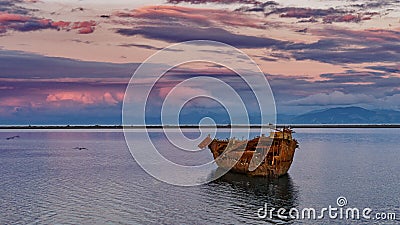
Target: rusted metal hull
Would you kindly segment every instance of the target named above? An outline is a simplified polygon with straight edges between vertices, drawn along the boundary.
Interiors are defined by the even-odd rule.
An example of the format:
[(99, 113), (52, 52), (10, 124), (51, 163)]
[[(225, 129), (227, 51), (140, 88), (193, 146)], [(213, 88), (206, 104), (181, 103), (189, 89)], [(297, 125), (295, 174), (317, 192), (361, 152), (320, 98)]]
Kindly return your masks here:
[(208, 146), (218, 166), (225, 169), (231, 168), (230, 171), (238, 173), (242, 173), (254, 176), (279, 177), (287, 173), (293, 161), (295, 151), (298, 146), (298, 142), (291, 137), (291, 130), (283, 130), (285, 131), (272, 133), (270, 137), (257, 137), (249, 141), (246, 140), (242, 141), (233, 139), (227, 140), (220, 140), (216, 139), (208, 141), (209, 145)]

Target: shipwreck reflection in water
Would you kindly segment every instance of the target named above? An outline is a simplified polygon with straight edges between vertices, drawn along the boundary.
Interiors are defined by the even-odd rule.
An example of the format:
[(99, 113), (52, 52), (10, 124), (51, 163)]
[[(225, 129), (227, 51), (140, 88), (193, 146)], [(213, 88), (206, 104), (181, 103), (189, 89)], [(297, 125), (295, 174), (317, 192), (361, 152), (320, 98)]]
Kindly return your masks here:
[[(207, 185), (213, 188), (219, 189), (219, 191), (229, 192), (234, 201), (233, 206), (239, 208), (235, 212), (239, 215), (237, 216), (250, 218), (256, 222), (284, 223), (291, 222), (290, 218), (284, 220), (278, 217), (276, 213), (277, 209), (282, 208), (286, 209), (286, 213), (282, 214), (288, 216), (288, 211), (294, 207), (298, 207), (299, 195), (298, 187), (294, 183), (289, 174), (287, 174), (278, 178), (254, 177), (242, 174), (233, 173), (229, 172), (218, 179)], [(271, 219), (269, 214), (265, 219), (258, 218), (257, 213), (258, 209), (262, 208), (267, 205), (269, 209), (276, 208)], [(216, 173), (220, 172), (218, 168)]]

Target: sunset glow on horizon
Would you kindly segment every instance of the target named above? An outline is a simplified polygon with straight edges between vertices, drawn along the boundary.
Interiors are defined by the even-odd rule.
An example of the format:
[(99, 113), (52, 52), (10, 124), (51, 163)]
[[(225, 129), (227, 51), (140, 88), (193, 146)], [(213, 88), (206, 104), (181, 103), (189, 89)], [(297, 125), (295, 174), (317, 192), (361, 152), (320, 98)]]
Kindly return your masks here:
[[(400, 110), (400, 3), (396, 1), (318, 1), (304, 0), (300, 1), (214, 0), (116, 1), (72, 0), (0, 0), (0, 123), (5, 125), (28, 124), (120, 124), (122, 103), (126, 86), (136, 68), (145, 60), (156, 52), (172, 44), (192, 40), (212, 40), (232, 45), (247, 54), (257, 63), (268, 79), (275, 97), (278, 114), (293, 115), (319, 109), (343, 106), (358, 106), (370, 109), (381, 109)], [(190, 63), (172, 70), (159, 82), (158, 97), (166, 95), (173, 85), (185, 77), (201, 76), (224, 77), (231, 82), (232, 72), (214, 65)], [(202, 89), (189, 89), (201, 93)], [(198, 110), (194, 105), (192, 111)]]

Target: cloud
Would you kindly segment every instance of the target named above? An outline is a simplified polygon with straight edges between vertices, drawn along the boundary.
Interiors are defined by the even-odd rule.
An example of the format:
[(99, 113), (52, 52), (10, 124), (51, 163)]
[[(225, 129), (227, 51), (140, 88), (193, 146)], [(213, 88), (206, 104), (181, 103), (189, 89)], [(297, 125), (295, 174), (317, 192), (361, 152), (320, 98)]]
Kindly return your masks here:
[(378, 101), (378, 107), (382, 109), (393, 109), (400, 110), (400, 94), (394, 94), (396, 95), (388, 96), (387, 96)]
[[(43, 60), (61, 69), (64, 65), (64, 71), (51, 70), (57, 74), (53, 75), (49, 72), (45, 80), (25, 73), (20, 74), (21, 79), (15, 78), (11, 75), (7, 78), (0, 78), (1, 83), (0, 94), (0, 123), (22, 122), (26, 124), (38, 121), (42, 123), (80, 123), (102, 121), (115, 121), (112, 123), (119, 123), (122, 99), (128, 80), (117, 82), (108, 82), (108, 77), (124, 75), (119, 72), (112, 73), (121, 65), (115, 64), (90, 63), (72, 60), (39, 56), (5, 51), (0, 55), (14, 54), (21, 62), (22, 68), (29, 60), (23, 58), (33, 58), (33, 65)], [(316, 81), (309, 80), (305, 77), (297, 76), (289, 77), (281, 75), (267, 75), (279, 107), (284, 107), (287, 112), (298, 111), (300, 107), (307, 111), (314, 108), (337, 105), (345, 105), (364, 104), (371, 108), (381, 106), (385, 108), (394, 108), (397, 103), (396, 98), (400, 93), (399, 87), (400, 77), (390, 76), (389, 72), (354, 71), (350, 70), (342, 73), (332, 73), (320, 74), (324, 80)], [(158, 108), (154, 105), (158, 105), (167, 92), (178, 83), (189, 78), (203, 76), (211, 76), (222, 80), (230, 85), (246, 99), (248, 104), (256, 101), (248, 95), (249, 93), (238, 76), (230, 71), (211, 67), (206, 70), (184, 67), (168, 72), (155, 87), (150, 99), (152, 104), (151, 110)], [(177, 96), (183, 96), (189, 93), (205, 94), (208, 89), (208, 85), (198, 84), (198, 86), (187, 87), (178, 92)], [(197, 101), (192, 104), (187, 105), (189, 111), (196, 112), (196, 107), (207, 106), (216, 106), (205, 100), (196, 105)], [(84, 76), (65, 81), (58, 77), (73, 76), (83, 74)], [(100, 77), (100, 81), (91, 81), (91, 77)], [(27, 66), (32, 70), (40, 74), (40, 70)], [(141, 87), (149, 84), (144, 80)], [(104, 117), (96, 116), (100, 112)], [(127, 79), (131, 75), (129, 71)]]
[(376, 29), (354, 30), (329, 27), (324, 29), (313, 29), (312, 32), (314, 35), (318, 35), (335, 38), (339, 40), (347, 41), (347, 42), (351, 41), (351, 43), (357, 43), (367, 45), (375, 44), (390, 43), (397, 44), (400, 40), (400, 32), (395, 30)]
[(328, 63), (338, 64), (355, 63), (393, 62), (398, 62), (400, 59), (400, 32), (393, 30), (372, 29), (362, 30), (354, 30), (334, 28), (326, 28), (324, 29), (311, 29), (310, 32), (314, 35), (319, 35), (325, 37), (318, 41), (310, 44), (300, 43), (290, 44), (285, 47), (292, 55), (296, 60), (306, 60), (308, 59)]
[(327, 16), (323, 18), (323, 22), (327, 23), (340, 22), (355, 22), (355, 23), (359, 22), (363, 20), (368, 20), (372, 18), (370, 17), (363, 17), (362, 15), (358, 14), (355, 15), (351, 14), (346, 14), (344, 15), (335, 15)]
[(83, 107), (78, 108), (73, 106), (53, 108), (47, 107), (38, 108), (28, 107), (17, 107), (11, 108), (0, 106), (0, 124), (3, 125), (72, 125), (98, 125), (96, 124), (112, 125), (121, 124), (122, 113), (121, 105), (110, 106), (94, 105)]
[(366, 68), (375, 70), (384, 72), (393, 73), (400, 73), (400, 65), (392, 65), (390, 66), (370, 66), (366, 67)]
[[(260, 27), (261, 21), (242, 13), (238, 18), (235, 12), (228, 12), (224, 10), (200, 9), (176, 6), (149, 6), (129, 11), (119, 11), (114, 14), (120, 18), (127, 20), (120, 23), (131, 27), (115, 29), (117, 33), (127, 36), (141, 35), (147, 38), (165, 41), (173, 43), (199, 39), (220, 41), (241, 48), (270, 48), (278, 59), (312, 60), (335, 64), (382, 62), (392, 62), (399, 61), (400, 54), (397, 54), (399, 47), (399, 31), (378, 29), (358, 30), (343, 29), (332, 27), (325, 27), (321, 29), (307, 29), (307, 34), (321, 36), (321, 39), (313, 43), (296, 43), (269, 38), (235, 33), (229, 31), (224, 26)], [(351, 11), (331, 8), (325, 9), (319, 9), (287, 7), (273, 9), (271, 13), (275, 13), (285, 17), (292, 17), (306, 19), (310, 21), (316, 18), (325, 18), (325, 22), (339, 21), (348, 22), (364, 19), (361, 15), (351, 16)], [(129, 22), (130, 17), (136, 19)], [(150, 50), (149, 46), (141, 46)], [(266, 6), (273, 3), (266, 2)], [(267, 60), (271, 57), (265, 56)], [(285, 54), (278, 54), (285, 51)]]
[(72, 22), (64, 21), (55, 21), (57, 22), (52, 22), (52, 25), (60, 29), (68, 29), (70, 27), (71, 23)]
[(291, 18), (308, 18), (310, 17), (319, 18), (327, 16), (334, 14), (342, 14), (348, 12), (343, 10), (331, 8), (327, 9), (316, 9), (308, 8), (288, 7), (284, 7), (282, 8), (278, 8), (274, 9), (271, 11), (266, 13), (266, 16), (274, 14), (279, 14), (281, 18), (282, 17)]
[(255, 4), (252, 6), (243, 6), (235, 10), (235, 11), (246, 12), (264, 12), (267, 8), (271, 7), (275, 7), (279, 5), (280, 4), (274, 1), (267, 1), (262, 3), (256, 4)]
[(0, 78), (17, 79), (30, 79), (33, 81), (40, 79), (50, 79), (73, 78), (84, 80), (87, 79), (103, 78), (101, 79), (109, 78), (120, 79), (126, 81), (130, 78), (133, 72), (138, 66), (140, 64), (121, 64), (97, 62), (90, 62), (58, 57), (51, 57), (35, 54), (17, 51), (4, 50), (0, 50)]
[(122, 102), (126, 84), (120, 84), (108, 83), (104, 81), (102, 83), (94, 82), (60, 82), (55, 79), (55, 81), (37, 82), (33, 80), (11, 81), (0, 81), (8, 88), (0, 89), (0, 124), (97, 124), (120, 124)]
[(152, 50), (161, 50), (164, 48), (159, 48), (149, 45), (139, 44), (135, 44), (129, 43), (131, 44), (121, 44), (118, 46), (125, 47), (135, 47), (147, 49)]
[(352, 22), (357, 23), (362, 21), (371, 19), (372, 17), (381, 14), (378, 12), (373, 12), (365, 11), (365, 8), (363, 9), (351, 7), (347, 5), (342, 5), (341, 8), (335, 7), (325, 8), (321, 8), (299, 7), (302, 5), (296, 6), (284, 7), (280, 6), (277, 2), (271, 1), (267, 1), (267, 2), (256, 4), (252, 6), (243, 6), (235, 11), (248, 12), (263, 12), (265, 16), (278, 15), (282, 18), (291, 18), (302, 19), (297, 22), (316, 22), (321, 21), (325, 23), (344, 22)]
[(398, 62), (400, 59), (400, 54), (396, 53), (400, 51), (400, 45), (387, 45), (366, 47), (362, 48), (348, 49), (344, 49), (340, 50), (336, 49), (328, 49), (324, 50), (312, 49), (305, 49), (302, 51), (297, 51), (291, 53), (297, 60), (305, 60), (309, 59), (322, 62), (329, 63), (337, 64), (356, 63), (363, 63), (386, 62)]
[[(169, 95), (167, 94), (171, 94), (169, 97), (169, 103), (179, 106), (184, 103), (184, 99), (185, 100), (187, 96), (194, 96), (201, 95), (210, 96), (210, 93), (205, 89), (193, 87), (181, 87), (174, 89), (172, 93), (173, 86), (168, 86), (170, 87), (163, 87), (159, 89), (159, 97), (163, 99)], [(207, 104), (202, 106), (203, 107), (207, 107)], [(216, 104), (212, 104), (213, 107)]]
[(368, 1), (363, 1), (363, 3), (359, 3), (349, 5), (352, 7), (353, 7), (365, 9), (378, 8), (386, 7), (390, 6), (395, 7), (398, 5), (399, 1), (393, 0), (388, 0), (374, 1), (370, 0)]
[(77, 32), (80, 34), (89, 34), (94, 32), (96, 24), (98, 24), (94, 21), (92, 20), (90, 21), (85, 21), (72, 23), (71, 29), (75, 29), (79, 31)]
[(351, 105), (355, 104), (368, 103), (374, 101), (374, 97), (363, 94), (346, 94), (342, 92), (338, 91), (333, 91), (335, 92), (327, 93), (320, 93), (313, 95), (307, 97), (302, 99), (292, 101), (287, 104), (305, 106), (323, 106), (344, 105)]
[(28, 1), (20, 0), (1, 0), (0, 3), (0, 12), (6, 12), (12, 14), (19, 14), (26, 15), (33, 11), (32, 9), (28, 9), (19, 5), (20, 3), (24, 3)]
[(76, 91), (59, 91), (54, 93), (49, 94), (46, 98), (46, 102), (53, 103), (57, 103), (59, 104), (65, 101), (70, 101), (87, 105), (99, 104), (114, 105), (122, 102), (124, 96), (123, 92), (111, 93), (107, 91), (100, 92)]
[(52, 26), (51, 22), (47, 20), (43, 20), (29, 19), (28, 21), (22, 22), (15, 22), (10, 24), (6, 24), (6, 29), (10, 29), (22, 32), (37, 31), (37, 30), (50, 29), (57, 29), (57, 27)]
[[(266, 75), (269, 81), (272, 89), (280, 112), (289, 114), (293, 114), (293, 109), (296, 112), (302, 111), (303, 112), (322, 108), (329, 103), (340, 105), (356, 105), (368, 108), (381, 108), (392, 109), (400, 106), (398, 105), (391, 104), (384, 99), (400, 94), (399, 83), (400, 85), (400, 77), (387, 72), (354, 71), (350, 70), (340, 73), (321, 74), (322, 80), (310, 80), (305, 77), (300, 76)], [(294, 101), (295, 98), (299, 101)]]
[(15, 22), (24, 22), (30, 19), (29, 18), (29, 17), (16, 14), (15, 14), (0, 12), (0, 23)]
[(22, 15), (13, 13), (4, 12), (0, 12), (0, 33), (5, 33), (10, 30), (22, 32), (26, 32), (42, 30), (46, 29), (63, 30), (76, 30), (80, 34), (89, 34), (94, 32), (97, 23), (94, 21), (69, 22), (63, 21), (54, 21), (49, 19), (33, 17), (33, 16)]
[(120, 18), (131, 18), (149, 20), (153, 23), (156, 19), (158, 24), (170, 25), (171, 23), (186, 24), (190, 23), (199, 26), (213, 26), (220, 25), (245, 27), (264, 28), (264, 21), (260, 19), (257, 19), (239, 12), (233, 12), (225, 10), (212, 9), (171, 6), (159, 5), (161, 6), (148, 6), (128, 11), (118, 11), (113, 13)]
[(179, 26), (168, 26), (156, 27), (146, 26), (134, 28), (122, 28), (117, 30), (117, 33), (127, 36), (142, 35), (147, 38), (155, 39), (170, 42), (180, 42), (194, 40), (210, 40), (222, 42), (236, 47), (250, 48), (275, 47), (284, 46), (287, 42), (277, 40), (269, 38), (263, 38), (259, 37), (236, 34), (232, 33), (220, 28), (201, 28), (181, 25)]
[[(143, 7), (132, 11), (126, 10), (115, 13), (107, 23), (113, 23), (114, 19), (122, 21), (123, 27), (111, 30), (128, 37), (138, 35), (151, 39), (174, 42), (198, 39), (204, 39), (220, 41), (242, 48), (254, 48), (258, 49), (267, 48), (268, 55), (258, 57), (265, 60), (274, 61), (287, 58), (291, 60), (312, 60), (334, 64), (339, 64), (351, 69), (353, 63), (365, 63), (369, 65), (359, 71), (348, 70), (341, 73), (322, 73), (319, 81), (312, 81), (300, 76), (292, 77), (278, 76), (271, 79), (271, 85), (280, 104), (295, 99), (326, 98), (341, 99), (345, 102), (367, 96), (376, 99), (388, 98), (399, 94), (398, 86), (399, 82), (398, 72), (400, 33), (397, 29), (363, 29), (358, 26), (341, 24), (308, 26), (306, 37), (321, 38), (313, 43), (297, 43), (270, 38), (270, 33), (262, 29), (266, 28), (265, 22), (275, 19), (279, 21), (290, 21), (291, 25), (282, 25), (282, 32), (286, 29), (294, 31), (293, 27), (299, 25), (293, 21), (297, 20), (339, 23), (358, 22), (369, 15), (367, 12), (360, 14), (352, 8), (342, 10), (338, 8), (324, 8), (320, 9), (299, 7), (286, 7), (284, 11), (276, 2), (260, 3), (253, 1), (174, 1), (178, 3), (188, 3), (199, 4), (208, 3), (235, 4), (242, 3), (250, 10), (262, 9), (264, 14), (276, 9), (274, 16), (263, 18), (263, 14), (236, 12), (232, 12), (228, 9), (236, 5), (225, 6), (225, 9), (207, 9), (202, 6), (195, 8), (176, 6), (159, 6)], [(115, 108), (121, 103), (116, 94), (123, 91), (127, 81), (138, 64), (116, 64), (89, 62), (8, 51), (0, 51), (0, 91), (1, 101), (10, 111), (45, 109), (49, 112), (56, 112), (54, 108), (59, 105), (58, 109), (82, 109), (82, 114), (88, 113), (88, 107), (106, 110), (107, 106)], [(25, 32), (49, 29), (77, 32), (83, 34), (93, 33), (97, 25), (96, 21), (71, 22), (67, 21), (54, 21), (27, 13), (17, 12), (17, 6), (14, 11), (8, 10), (0, 14), (0, 28), (1, 32), (14, 31)], [(186, 71), (167, 78), (157, 91), (157, 94), (175, 84), (179, 78), (201, 76), (200, 72)], [(161, 49), (141, 41), (139, 45), (135, 37), (128, 38), (124, 37), (125, 41), (120, 46), (157, 50)], [(229, 73), (212, 74), (203, 74), (228, 79), (233, 85), (236, 81)], [(282, 39), (293, 37), (279, 34)], [(237, 85), (236, 88), (242, 91), (243, 86)], [(249, 26), (260, 30), (247, 29)], [(377, 104), (372, 101), (364, 104)], [(294, 37), (301, 36), (293, 32)], [(0, 2), (0, 8), (5, 5)], [(392, 66), (386, 66), (387, 61)], [(360, 68), (365, 65), (354, 66)]]
[(254, 5), (261, 4), (261, 2), (260, 1), (252, 0), (169, 0), (166, 2), (173, 4), (187, 3), (194, 4), (204, 4), (208, 3), (225, 4), (236, 4), (238, 3), (243, 4), (250, 4)]
[(374, 14), (369, 13), (365, 15), (366, 14), (360, 13), (355, 13), (351, 10), (344, 10), (331, 8), (327, 9), (298, 8), (294, 7), (289, 7), (285, 8), (279, 8), (272, 11), (273, 12), (266, 13), (266, 15), (276, 14), (280, 14), (280, 17), (287, 18), (293, 18), (302, 19), (309, 18), (309, 20), (301, 20), (298, 22), (314, 22), (317, 20), (314, 18), (322, 18), (323, 23), (344, 22), (352, 22), (357, 23), (363, 20), (369, 20)]

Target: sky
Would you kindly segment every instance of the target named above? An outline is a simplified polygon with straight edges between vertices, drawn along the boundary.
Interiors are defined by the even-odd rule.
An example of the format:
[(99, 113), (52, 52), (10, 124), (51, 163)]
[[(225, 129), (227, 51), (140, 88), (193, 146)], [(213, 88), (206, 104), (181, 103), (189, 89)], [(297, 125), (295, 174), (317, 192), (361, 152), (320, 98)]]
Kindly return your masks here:
[[(124, 0), (105, 1), (95, 0), (0, 0), (0, 125), (52, 124), (121, 124), (121, 113), (126, 87), (133, 73), (147, 58), (166, 47), (183, 41), (200, 40), (219, 41), (233, 46), (251, 57), (265, 75), (274, 95), (278, 114), (293, 115), (326, 108), (349, 106), (358, 106), (371, 109), (400, 110), (400, 2), (396, 0), (364, 1), (350, 0), (337, 1), (333, 0), (262, 1), (254, 0), (156, 0), (146, 1)], [(167, 72), (153, 88), (149, 97), (148, 116), (156, 122), (163, 100), (175, 86), (186, 79), (198, 77), (214, 77), (228, 83), (246, 99), (250, 114), (255, 113), (254, 99), (234, 71), (212, 63), (187, 63), (176, 67)], [(183, 118), (188, 118), (195, 113), (196, 118), (188, 122), (198, 122), (203, 116), (220, 114), (227, 117), (223, 107), (215, 101), (199, 98), (184, 106), (182, 110)], [(180, 99), (187, 94), (206, 95), (211, 85), (201, 82), (181, 88), (174, 96)], [(141, 84), (146, 87), (148, 79), (142, 79)], [(139, 99), (147, 96), (134, 96)]]

